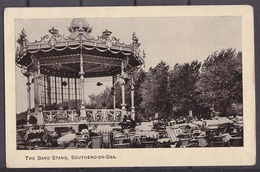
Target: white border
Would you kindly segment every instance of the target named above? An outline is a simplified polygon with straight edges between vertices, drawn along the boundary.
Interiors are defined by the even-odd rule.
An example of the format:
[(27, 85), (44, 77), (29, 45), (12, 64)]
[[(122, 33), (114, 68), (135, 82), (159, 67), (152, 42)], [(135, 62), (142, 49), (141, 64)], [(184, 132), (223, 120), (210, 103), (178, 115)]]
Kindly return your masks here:
[[(6, 8), (4, 13), (5, 67), (5, 91), (6, 125), (6, 166), (14, 168), (19, 167), (23, 168), (38, 167), (107, 167), (168, 166), (215, 166), (220, 165), (224, 166), (229, 165), (235, 166), (240, 165), (254, 165), (256, 161), (256, 152), (255, 111), (255, 96), (254, 49), (253, 10), (251, 6), (213, 6), (171, 7), (105, 7), (63, 8)], [(91, 150), (92, 149), (78, 150), (34, 150), (32, 151), (16, 150), (16, 126), (15, 107), (16, 107), (15, 94), (15, 19), (35, 18), (72, 18), (83, 17), (88, 18), (97, 17), (101, 18), (126, 17), (175, 17), (177, 16), (181, 17), (186, 16), (242, 16), (242, 31), (243, 73), (243, 91), (244, 137), (244, 147), (240, 148), (200, 148), (178, 149), (127, 149), (122, 150), (116, 149), (107, 150), (103, 149)], [(94, 159), (68, 161), (64, 160), (48, 161), (25, 161), (25, 155), (31, 156), (64, 155), (73, 155), (115, 155), (118, 159), (104, 160)]]

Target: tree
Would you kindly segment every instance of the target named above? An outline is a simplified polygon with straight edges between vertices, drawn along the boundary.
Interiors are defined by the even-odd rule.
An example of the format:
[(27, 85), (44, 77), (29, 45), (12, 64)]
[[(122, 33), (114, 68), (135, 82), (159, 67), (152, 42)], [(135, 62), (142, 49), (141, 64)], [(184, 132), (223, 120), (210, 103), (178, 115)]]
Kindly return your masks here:
[(179, 64), (178, 63), (174, 66), (173, 70), (170, 71), (170, 82), (171, 98), (173, 102), (174, 106), (178, 107), (178, 112), (183, 115), (188, 115), (189, 111), (190, 110), (191, 110), (196, 113), (197, 113), (197, 109), (199, 109), (199, 104), (198, 100), (199, 92), (196, 85), (199, 79), (201, 63), (196, 60), (189, 63)]
[(164, 118), (164, 119), (171, 115), (172, 107), (171, 98), (170, 100), (169, 84), (168, 80), (169, 72), (169, 67), (165, 62), (161, 61), (155, 68), (150, 68), (147, 74), (144, 78), (144, 80), (140, 87), (140, 90), (142, 97), (141, 107), (145, 110), (145, 112), (148, 116), (149, 117), (153, 116), (155, 113), (159, 113), (159, 117)]
[(97, 95), (93, 94), (89, 96), (90, 100), (90, 102), (86, 105), (88, 109), (89, 108), (104, 108), (104, 104), (105, 106), (105, 107), (109, 109), (113, 108), (113, 96), (112, 89), (108, 87), (106, 87), (106, 89)]
[(202, 93), (201, 98), (205, 104), (209, 106), (214, 103), (216, 109), (222, 113), (222, 115), (227, 115), (227, 108), (231, 106), (232, 103), (242, 103), (242, 52), (236, 53), (235, 49), (226, 49), (228, 50), (223, 50), (219, 52), (216, 52), (209, 56), (207, 58), (203, 63), (200, 77), (200, 81), (197, 84), (198, 88)]
[(144, 116), (145, 110), (141, 105), (141, 104), (143, 100), (141, 92), (141, 84), (143, 83), (146, 76), (146, 72), (142, 69), (140, 69), (138, 70), (134, 73), (134, 97), (135, 109), (136, 119), (137, 117), (140, 121), (140, 117), (141, 118)]

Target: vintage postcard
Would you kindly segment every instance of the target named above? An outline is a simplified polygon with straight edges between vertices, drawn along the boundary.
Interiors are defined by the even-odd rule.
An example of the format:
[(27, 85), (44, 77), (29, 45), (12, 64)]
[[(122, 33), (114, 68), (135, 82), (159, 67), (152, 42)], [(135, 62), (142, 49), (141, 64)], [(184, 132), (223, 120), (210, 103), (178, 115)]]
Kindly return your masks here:
[(5, 74), (6, 115), (6, 166), (11, 168), (56, 167), (64, 168), (71, 167), (126, 167), (181, 166), (229, 166), (254, 165), (256, 160), (255, 98), (253, 9), (249, 6), (197, 6), (195, 7), (101, 7), (67, 8), (6, 8), (4, 16)]

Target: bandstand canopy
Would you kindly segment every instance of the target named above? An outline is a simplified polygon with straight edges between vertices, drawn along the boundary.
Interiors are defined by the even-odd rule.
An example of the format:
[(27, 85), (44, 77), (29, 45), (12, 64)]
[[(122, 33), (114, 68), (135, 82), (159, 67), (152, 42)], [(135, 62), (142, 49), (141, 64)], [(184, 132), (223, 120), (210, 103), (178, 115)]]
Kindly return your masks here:
[(135, 33), (133, 33), (132, 38), (133, 42), (129, 44), (122, 43), (115, 37), (111, 36), (112, 32), (106, 29), (102, 34), (102, 35), (95, 38), (91, 35), (92, 28), (85, 19), (79, 18), (81, 19), (73, 19), (69, 27), (70, 35), (66, 36), (60, 34), (58, 30), (53, 27), (49, 30), (49, 34), (33, 42), (29, 42), (26, 38), (26, 31), (23, 29), (18, 40), (19, 47), (17, 48), (16, 57), (16, 64), (21, 67), (31, 71), (35, 70), (37, 61), (40, 68), (40, 73), (45, 75), (70, 78), (79, 78), (80, 66), (80, 58), (83, 59), (84, 78), (91, 77), (111, 76), (121, 73), (121, 64), (124, 63), (124, 70), (129, 71), (143, 64), (144, 62), (143, 55), (139, 48), (140, 44)]

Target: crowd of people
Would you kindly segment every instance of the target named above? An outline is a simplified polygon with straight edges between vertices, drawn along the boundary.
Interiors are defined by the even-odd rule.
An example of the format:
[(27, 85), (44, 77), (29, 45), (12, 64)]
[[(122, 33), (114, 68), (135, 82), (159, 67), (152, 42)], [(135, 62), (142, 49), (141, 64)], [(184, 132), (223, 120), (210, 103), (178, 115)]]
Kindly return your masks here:
[(181, 118), (169, 121), (161, 120), (156, 120), (148, 122), (141, 122), (141, 125), (137, 123), (129, 116), (124, 116), (122, 122), (118, 124), (109, 125), (101, 124), (97, 125), (85, 124), (83, 123), (71, 126), (56, 127), (52, 130), (46, 125), (37, 125), (35, 124), (29, 127), (17, 127), (17, 149), (54, 149), (77, 148), (138, 148), (175, 147), (203, 147), (236, 146), (243, 146), (243, 116), (238, 116), (229, 118), (216, 116), (208, 120), (193, 118), (188, 120), (187, 118)]

